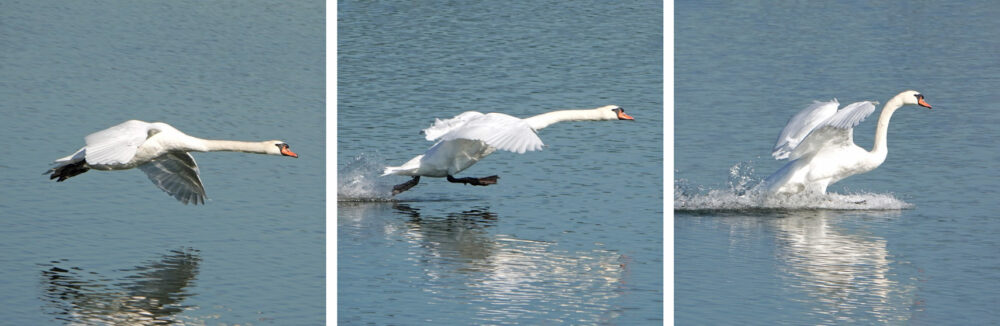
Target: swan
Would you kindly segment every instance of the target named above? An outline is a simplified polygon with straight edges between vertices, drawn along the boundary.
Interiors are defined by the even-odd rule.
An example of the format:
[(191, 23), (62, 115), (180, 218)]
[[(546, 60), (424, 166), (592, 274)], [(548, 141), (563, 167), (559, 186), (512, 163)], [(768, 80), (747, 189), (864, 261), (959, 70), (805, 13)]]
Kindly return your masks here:
[(528, 151), (540, 150), (544, 144), (538, 136), (537, 131), (557, 122), (570, 121), (635, 120), (620, 107), (613, 104), (592, 109), (554, 111), (523, 119), (500, 113), (483, 113), (472, 111), (468, 111), (446, 120), (437, 119), (429, 128), (423, 130), (426, 140), (437, 142), (424, 153), (397, 167), (386, 167), (382, 176), (391, 175), (413, 176), (410, 181), (394, 186), (392, 194), (396, 195), (417, 185), (421, 176), (432, 177), (445, 177), (449, 182), (483, 186), (497, 183), (498, 175), (481, 178), (457, 178), (453, 176), (469, 167), (498, 149), (522, 154)]
[(887, 154), (887, 130), (891, 116), (898, 109), (905, 105), (917, 105), (931, 109), (921, 93), (911, 90), (906, 90), (893, 97), (884, 105), (878, 120), (873, 149), (869, 152), (853, 143), (853, 128), (874, 112), (876, 103), (865, 101), (850, 104), (839, 110), (837, 99), (827, 102), (815, 102), (791, 118), (780, 134), (772, 153), (773, 157), (779, 160), (788, 159), (792, 160), (766, 179), (763, 184), (769, 193), (797, 193), (806, 191), (824, 194), (829, 185), (852, 175), (868, 172), (878, 167), (885, 161)]
[(291, 151), (285, 142), (278, 140), (251, 142), (201, 139), (187, 135), (166, 123), (158, 122), (151, 123), (137, 120), (130, 120), (101, 131), (93, 133), (85, 137), (86, 146), (72, 154), (54, 161), (54, 167), (44, 173), (50, 174), (50, 180), (61, 182), (92, 169), (108, 171), (140, 168), (156, 186), (183, 203), (204, 204), (205, 192), (199, 173), (198, 167), (190, 152), (203, 152), (226, 151), (288, 156), (298, 158), (297, 154)]

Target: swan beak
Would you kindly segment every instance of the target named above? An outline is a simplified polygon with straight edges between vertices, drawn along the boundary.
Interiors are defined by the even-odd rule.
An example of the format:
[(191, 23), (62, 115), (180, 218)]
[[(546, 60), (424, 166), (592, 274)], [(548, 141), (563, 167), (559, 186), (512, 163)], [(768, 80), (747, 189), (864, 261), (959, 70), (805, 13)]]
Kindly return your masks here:
[(932, 109), (932, 106), (927, 103), (924, 99), (923, 97), (919, 97), (918, 100), (918, 105), (925, 107), (929, 109)]
[(280, 153), (285, 156), (289, 156), (295, 158), (299, 157), (298, 156), (298, 155), (290, 150), (288, 146), (285, 146), (281, 148)]
[(631, 116), (625, 113), (624, 110), (619, 110), (617, 111), (618, 119), (621, 120), (633, 120), (634, 122), (634, 118)]

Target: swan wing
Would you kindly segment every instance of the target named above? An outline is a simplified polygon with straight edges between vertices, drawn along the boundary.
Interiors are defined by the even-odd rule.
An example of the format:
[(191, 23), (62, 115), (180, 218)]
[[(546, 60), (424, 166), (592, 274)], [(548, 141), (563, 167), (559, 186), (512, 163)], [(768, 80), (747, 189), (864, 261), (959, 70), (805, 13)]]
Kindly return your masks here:
[(169, 152), (143, 164), (138, 166), (156, 186), (183, 203), (204, 204), (205, 192), (200, 176), (198, 167), (192, 156), (186, 152)]
[(789, 153), (790, 159), (796, 159), (816, 152), (823, 148), (854, 145), (853, 138), (853, 128), (856, 126), (875, 111), (875, 107), (874, 102), (864, 101), (850, 104), (841, 109), (821, 123), (809, 133), (802, 142)]
[(435, 140), (453, 130), (460, 128), (470, 121), (484, 117), (485, 115), (479, 112), (473, 111), (467, 111), (452, 118), (443, 120), (439, 119), (435, 119), (435, 123), (423, 130), (426, 140), (431, 141)]
[(85, 137), (86, 144), (85, 151), (86, 159), (89, 164), (96, 165), (106, 165), (123, 164), (129, 162), (135, 155), (137, 149), (151, 134), (155, 134), (155, 129), (151, 123), (135, 120), (130, 120), (101, 131), (93, 133)]
[(498, 149), (522, 154), (528, 151), (540, 150), (544, 144), (533, 129), (522, 119), (499, 113), (489, 113), (469, 120), (460, 126), (453, 128), (439, 137), (443, 141), (461, 139), (478, 140)]
[(825, 125), (840, 129), (849, 129), (855, 127), (863, 121), (875, 111), (875, 104), (870, 101), (863, 101), (850, 104), (841, 109), (823, 123)]
[(779, 136), (772, 152), (772, 156), (779, 160), (788, 158), (793, 150), (816, 128), (831, 117), (836, 114), (839, 104), (836, 99), (828, 102), (813, 101), (814, 103), (798, 113), (789, 120)]

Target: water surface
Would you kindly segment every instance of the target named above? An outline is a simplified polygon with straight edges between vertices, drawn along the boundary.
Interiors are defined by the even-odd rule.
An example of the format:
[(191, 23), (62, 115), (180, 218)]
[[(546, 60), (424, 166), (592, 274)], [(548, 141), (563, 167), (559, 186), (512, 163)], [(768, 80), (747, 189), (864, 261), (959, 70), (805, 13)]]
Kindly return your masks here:
[[(596, 2), (550, 3), (526, 2), (431, 2), (391, 4), (347, 1), (339, 3), (338, 70), (338, 264), (338, 321), (344, 324), (660, 324), (662, 320), (662, 9), (659, 1), (623, 4)], [(466, 111), (501, 112), (522, 118), (558, 109), (591, 108), (611, 104), (623, 106), (637, 121), (564, 122), (538, 132), (547, 148), (521, 155), (497, 151), (457, 177), (501, 176), (498, 184), (483, 188), (449, 183), (439, 178), (422, 178), (420, 184), (390, 201), (390, 186), (410, 179), (398, 176), (378, 177), (384, 165), (400, 165), (433, 145), (418, 133), (439, 118), (449, 118)]]
[[(40, 325), (122, 323), (322, 325), (324, 313), (324, 9), (322, 3), (205, 2), (189, 1), (147, 2), (115, 1), (87, 2), (39, 1), (5, 1), (0, 12), (0, 114), (0, 137), (7, 140), (8, 153), (0, 157), (0, 320), (9, 325)], [(205, 205), (183, 205), (154, 186), (141, 171), (91, 171), (57, 184), (42, 174), (53, 160), (70, 154), (84, 145), (84, 136), (130, 119), (167, 122), (190, 135), (216, 139), (259, 140), (280, 139), (289, 143), (300, 159), (237, 153), (195, 153), (208, 197)]]
[[(997, 139), (998, 107), (990, 94), (1000, 86), (997, 64), (999, 6), (991, 2), (931, 3), (800, 3), (780, 6), (746, 3), (677, 2), (675, 9), (675, 176), (674, 221), (675, 315), (677, 324), (997, 324), (1000, 318), (995, 308), (1000, 300), (1000, 245), (995, 236), (1000, 227), (997, 218), (998, 152), (986, 149)], [(934, 108), (906, 107), (896, 112), (889, 127), (887, 161), (870, 173), (853, 176), (829, 187), (830, 196), (804, 196), (777, 204), (742, 192), (785, 164), (770, 158), (770, 150), (786, 120), (813, 101), (837, 98), (842, 104), (865, 100), (885, 101), (906, 88), (921, 91)], [(877, 115), (855, 128), (855, 143), (871, 149)]]

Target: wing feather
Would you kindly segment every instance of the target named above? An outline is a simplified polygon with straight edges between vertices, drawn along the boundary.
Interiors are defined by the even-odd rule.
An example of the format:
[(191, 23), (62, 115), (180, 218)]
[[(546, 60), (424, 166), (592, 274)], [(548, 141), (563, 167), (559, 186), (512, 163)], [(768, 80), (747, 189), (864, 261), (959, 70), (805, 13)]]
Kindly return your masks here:
[(135, 155), (137, 149), (147, 138), (153, 129), (152, 124), (146, 122), (135, 120), (130, 120), (101, 131), (93, 133), (85, 137), (86, 144), (85, 149), (85, 153), (88, 164), (95, 165), (108, 165), (123, 164), (129, 162)]
[(863, 101), (850, 104), (841, 109), (827, 120), (824, 124), (839, 129), (849, 129), (855, 127), (863, 121), (875, 111), (875, 104), (870, 101)]
[[(795, 137), (789, 137), (787, 142), (782, 143), (782, 136), (786, 136), (786, 132), (792, 124), (791, 120), (781, 135), (772, 155), (777, 159), (795, 159), (812, 154), (821, 149), (830, 146), (846, 146), (853, 145), (853, 128), (862, 122), (875, 111), (875, 104), (870, 101), (855, 102), (829, 114), (828, 109), (832, 105), (835, 110), (837, 102), (835, 100), (830, 102), (818, 102), (796, 115), (792, 120), (801, 119), (808, 122), (799, 124), (790, 134)], [(811, 108), (818, 112), (820, 110), (812, 107), (822, 104), (822, 114), (812, 116), (812, 118), (828, 114), (827, 118), (817, 122), (802, 115), (812, 113)], [(805, 129), (810, 124), (811, 128)]]
[(183, 203), (204, 204), (205, 192), (197, 165), (192, 156), (186, 152), (170, 152), (139, 166), (139, 167), (156, 186)]
[(798, 113), (789, 120), (779, 136), (772, 152), (772, 156), (779, 160), (788, 158), (792, 150), (794, 149), (820, 124), (836, 113), (839, 104), (836, 99), (828, 102), (813, 101), (814, 103)]
[(437, 120), (434, 125), (424, 130), (427, 140), (439, 139), (443, 141), (458, 139), (480, 140), (497, 149), (519, 153), (530, 151), (540, 150), (544, 144), (531, 127), (521, 119), (501, 113), (482, 114), (478, 112), (469, 111), (447, 120)]
[(449, 119), (442, 120), (440, 119), (435, 119), (435, 123), (431, 126), (423, 130), (426, 140), (432, 141), (451, 131), (461, 127), (471, 120), (478, 119), (484, 117), (485, 115), (479, 112), (473, 111), (468, 111)]

